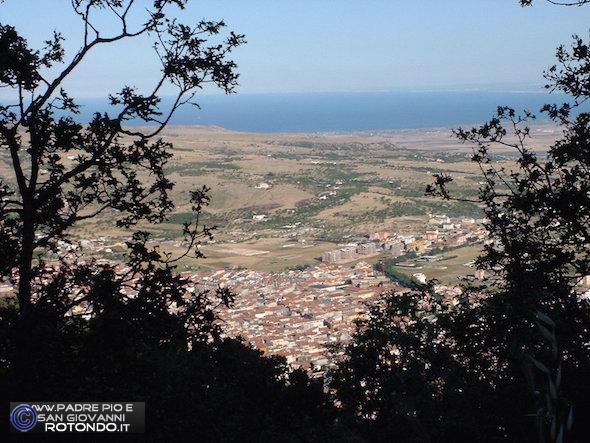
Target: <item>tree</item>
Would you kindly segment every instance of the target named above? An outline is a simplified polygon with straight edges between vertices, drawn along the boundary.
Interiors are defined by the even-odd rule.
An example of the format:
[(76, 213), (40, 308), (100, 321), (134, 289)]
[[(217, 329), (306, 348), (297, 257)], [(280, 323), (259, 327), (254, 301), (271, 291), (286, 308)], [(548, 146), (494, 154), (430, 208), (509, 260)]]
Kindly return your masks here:
[[(11, 276), (18, 284), (18, 301), (21, 315), (27, 316), (40, 283), (47, 275), (44, 261), (34, 259), (49, 251), (57, 251), (59, 242), (67, 241), (70, 228), (80, 221), (90, 219), (106, 211), (114, 215), (118, 226), (131, 227), (140, 221), (161, 222), (174, 206), (168, 195), (173, 185), (163, 172), (170, 155), (170, 145), (157, 137), (179, 107), (191, 103), (199, 89), (209, 82), (230, 94), (237, 84), (236, 64), (228, 58), (232, 50), (244, 43), (244, 37), (231, 32), (225, 39), (212, 40), (224, 29), (224, 22), (201, 21), (194, 26), (188, 26), (166, 16), (171, 7), (184, 8), (188, 0), (154, 0), (147, 11), (144, 23), (134, 28), (128, 17), (139, 7), (134, 0), (73, 0), (73, 12), (80, 16), (85, 35), (78, 51), (67, 63), (61, 33), (55, 32), (42, 50), (32, 50), (13, 26), (0, 24), (0, 85), (13, 92), (14, 102), (0, 106), (0, 145), (9, 152), (14, 178), (0, 183), (0, 244), (6, 252), (0, 260), (1, 277)], [(80, 108), (62, 87), (63, 82), (94, 48), (145, 35), (155, 37), (154, 50), (162, 65), (161, 74), (151, 91), (145, 94), (128, 85), (108, 97), (114, 113), (97, 113), (86, 126), (74, 120)], [(120, 29), (114, 35), (107, 35), (92, 22), (99, 9), (109, 11)], [(165, 85), (174, 87), (177, 92), (170, 109), (162, 109), (160, 94)], [(125, 126), (131, 119), (153, 126), (145, 133)], [(186, 226), (184, 233), (194, 241), (197, 234)], [(210, 235), (205, 229), (201, 234)], [(58, 74), (49, 78), (57, 70)]]
[(464, 363), (454, 345), (455, 340), (450, 329), (455, 317), (455, 305), (434, 292), (432, 285), (423, 291), (403, 294), (386, 293), (381, 303), (372, 308), (367, 319), (358, 322), (352, 343), (345, 350), (345, 356), (334, 375), (334, 387), (346, 415), (360, 418), (359, 427), (370, 441), (390, 441), (394, 439), (401, 441), (487, 441), (504, 438), (506, 434), (497, 426), (500, 422), (488, 404), (493, 389), (478, 378), (479, 374)]
[[(303, 371), (292, 371), (282, 357), (266, 357), (259, 351), (237, 339), (200, 340), (186, 324), (191, 318), (190, 312), (171, 312), (160, 297), (145, 293), (131, 299), (118, 298), (116, 280), (107, 270), (92, 283), (97, 302), (91, 318), (57, 315), (53, 309), (35, 310), (36, 326), (29, 329), (26, 341), (26, 361), (23, 365), (18, 309), (12, 299), (2, 299), (9, 304), (0, 307), (0, 397), (8, 399), (22, 399), (46, 401), (97, 401), (129, 399), (146, 402), (146, 434), (137, 436), (137, 441), (176, 438), (200, 441), (347, 441), (350, 434), (347, 429), (336, 424), (337, 412), (324, 392), (321, 381), (311, 381)], [(153, 290), (162, 292), (157, 284), (143, 285), (144, 291)], [(8, 414), (2, 414), (0, 425), (8, 428)], [(208, 324), (200, 320), (197, 325)]]
[[(544, 106), (542, 110), (553, 121), (564, 128), (562, 137), (549, 148), (545, 158), (540, 158), (526, 146), (531, 133), (526, 123), (534, 117), (529, 112), (519, 117), (512, 108), (500, 107), (496, 117), (486, 124), (467, 131), (460, 129), (455, 133), (460, 140), (476, 144), (473, 160), (480, 168), (486, 183), (479, 194), (488, 219), (487, 228), (495, 242), (487, 245), (478, 262), (479, 267), (496, 271), (488, 283), (492, 293), (477, 316), (485, 321), (480, 326), (493, 327), (497, 332), (494, 340), (485, 342), (486, 348), (503, 349), (504, 358), (513, 364), (528, 358), (526, 373), (531, 373), (531, 365), (538, 374), (532, 384), (534, 393), (545, 403), (545, 398), (556, 400), (554, 412), (542, 405), (537, 409), (540, 433), (555, 440), (560, 432), (565, 433), (572, 409), (579, 418), (590, 414), (584, 399), (588, 394), (579, 384), (590, 373), (590, 356), (588, 352), (590, 308), (587, 300), (581, 299), (576, 286), (584, 276), (590, 274), (590, 163), (588, 155), (590, 115), (581, 107), (590, 95), (587, 71), (590, 64), (588, 45), (575, 35), (571, 51), (562, 46), (557, 49), (557, 64), (549, 68), (545, 74), (548, 89), (561, 91), (573, 98), (570, 103)], [(509, 171), (495, 167), (491, 155), (491, 148), (494, 144), (512, 148), (518, 153), (517, 170)], [(436, 187), (430, 190), (444, 198), (452, 198), (445, 189), (451, 177), (436, 176)], [(583, 419), (578, 422), (577, 436), (587, 431)], [(552, 351), (548, 353), (544, 340), (550, 340)]]
[[(570, 103), (544, 106), (541, 111), (563, 129), (562, 136), (541, 156), (527, 147), (531, 133), (527, 123), (535, 117), (526, 111), (520, 116), (510, 107), (499, 107), (496, 116), (483, 126), (455, 131), (458, 140), (475, 145), (472, 160), (480, 169), (484, 183), (475, 202), (481, 205), (488, 221), (486, 225), (491, 240), (477, 261), (477, 266), (491, 274), (482, 285), (465, 285), (463, 296), (451, 308), (431, 293), (416, 292), (411, 296), (397, 297), (391, 293), (361, 324), (335, 377), (344, 406), (353, 413), (361, 413), (374, 433), (391, 436), (398, 423), (405, 423), (408, 439), (450, 441), (461, 431), (464, 438), (475, 440), (530, 440), (536, 426), (540, 441), (583, 440), (589, 433), (587, 418), (590, 414), (587, 379), (590, 374), (590, 303), (581, 297), (577, 285), (590, 270), (590, 115), (583, 106), (590, 95), (590, 51), (587, 43), (575, 35), (572, 49), (558, 48), (556, 65), (549, 68), (545, 74), (548, 89), (564, 92), (571, 97)], [(455, 199), (451, 190), (452, 177), (440, 173), (426, 194), (449, 200)], [(494, 146), (513, 150), (518, 156), (513, 165), (500, 164), (494, 160)]]
[[(101, 264), (80, 254), (59, 249), (66, 243), (73, 243), (70, 233), (75, 224), (108, 212), (120, 227), (131, 228), (140, 222), (161, 223), (174, 207), (169, 194), (173, 184), (163, 172), (172, 147), (157, 137), (179, 107), (193, 102), (196, 93), (209, 82), (230, 94), (237, 83), (236, 65), (228, 56), (245, 38), (233, 33), (221, 39), (224, 22), (201, 21), (195, 26), (186, 26), (167, 16), (171, 7), (183, 8), (188, 0), (153, 0), (142, 25), (134, 29), (129, 18), (138, 6), (134, 0), (72, 0), (73, 11), (81, 18), (85, 36), (79, 50), (67, 64), (60, 33), (55, 33), (42, 50), (33, 50), (12, 26), (0, 24), (0, 85), (14, 92), (14, 103), (0, 105), (0, 145), (10, 156), (14, 177), (0, 183), (0, 277), (9, 277), (18, 284), (18, 303), (3, 298), (0, 308), (0, 390), (3, 398), (85, 401), (126, 398), (146, 402), (148, 435), (153, 439), (180, 437), (208, 441), (307, 441), (346, 440), (342, 429), (333, 424), (337, 416), (320, 382), (311, 381), (304, 372), (291, 370), (282, 357), (267, 357), (238, 339), (223, 338), (217, 315), (219, 305), (231, 306), (234, 295), (223, 287), (213, 291), (196, 291), (193, 284), (175, 271), (177, 262), (189, 254), (202, 257), (197, 247), (202, 239), (210, 239), (214, 228), (199, 223), (203, 208), (209, 204), (208, 187), (190, 192), (194, 218), (182, 227), (187, 251), (176, 258), (151, 245), (149, 233), (139, 230), (129, 235), (125, 264)], [(77, 123), (78, 106), (60, 85), (94, 48), (145, 35), (153, 36), (155, 53), (162, 64), (161, 76), (147, 95), (129, 86), (108, 97), (115, 114), (96, 113), (88, 124)], [(121, 29), (116, 35), (104, 35), (92, 20), (99, 10), (110, 13)], [(163, 110), (160, 94), (166, 84), (178, 90), (170, 108)], [(132, 121), (145, 123), (152, 129), (142, 132), (127, 124)], [(45, 260), (49, 252), (59, 252), (59, 261)]]
[[(563, 6), (581, 6), (585, 4), (590, 3), (590, 0), (577, 0), (565, 1), (549, 0), (545, 0), (548, 2), (554, 5)], [(532, 5), (534, 0), (519, 0), (521, 5), (524, 6), (530, 6)]]

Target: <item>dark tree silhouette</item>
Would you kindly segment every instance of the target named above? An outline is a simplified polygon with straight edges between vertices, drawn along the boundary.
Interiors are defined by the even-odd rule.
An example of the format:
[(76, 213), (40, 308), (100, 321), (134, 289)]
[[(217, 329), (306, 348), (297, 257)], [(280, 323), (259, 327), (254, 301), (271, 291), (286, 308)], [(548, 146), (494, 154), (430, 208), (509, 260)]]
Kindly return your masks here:
[[(544, 0), (554, 5), (563, 6), (581, 6), (585, 4), (590, 3), (590, 0), (574, 0), (568, 1), (548, 0)], [(520, 4), (523, 6), (529, 6), (533, 4), (535, 0), (520, 0)]]
[[(119, 226), (129, 228), (140, 221), (161, 222), (174, 207), (168, 192), (174, 187), (163, 172), (170, 155), (170, 145), (156, 138), (179, 107), (190, 102), (205, 83), (212, 83), (229, 93), (233, 91), (238, 77), (235, 63), (227, 58), (230, 52), (245, 41), (242, 36), (233, 33), (217, 42), (209, 41), (222, 31), (225, 23), (202, 21), (191, 27), (166, 16), (171, 7), (184, 8), (186, 0), (154, 0), (146, 13), (144, 22), (134, 28), (129, 18), (139, 6), (134, 0), (74, 0), (72, 4), (73, 12), (80, 17), (83, 28), (83, 40), (77, 53), (67, 63), (61, 35), (55, 31), (42, 50), (33, 50), (14, 28), (5, 24), (0, 25), (0, 81), (2, 86), (13, 93), (14, 102), (0, 105), (0, 146), (8, 152), (14, 176), (0, 183), (0, 243), (3, 249), (0, 261), (1, 276), (10, 278), (18, 285), (19, 338), (22, 342), (13, 362), (17, 370), (26, 367), (33, 344), (29, 339), (41, 316), (51, 315), (57, 322), (60, 317), (97, 315), (113, 297), (131, 305), (140, 302), (147, 311), (156, 306), (176, 310), (191, 334), (191, 340), (203, 341), (219, 335), (214, 309), (221, 303), (229, 305), (232, 297), (226, 290), (189, 296), (185, 280), (174, 273), (175, 263), (186, 254), (200, 254), (196, 248), (201, 239), (211, 237), (211, 228), (199, 225), (199, 213), (209, 201), (206, 188), (191, 192), (195, 221), (185, 224), (183, 232), (188, 245), (185, 254), (174, 258), (148, 246), (149, 234), (140, 231), (133, 234), (127, 245), (129, 249), (127, 266), (121, 269), (111, 266), (97, 266), (95, 262), (59, 247), (71, 241), (68, 231), (77, 223), (107, 212)], [(74, 120), (79, 108), (61, 85), (94, 48), (149, 34), (155, 39), (154, 50), (162, 65), (161, 74), (150, 93), (144, 94), (128, 86), (109, 97), (114, 114), (96, 113), (90, 122), (84, 125)], [(99, 11), (109, 11), (120, 30), (112, 35), (105, 35), (92, 21)], [(159, 94), (164, 86), (175, 87), (177, 92), (170, 109), (162, 109)], [(152, 126), (145, 133), (125, 126), (132, 119)], [(58, 253), (59, 262), (47, 263), (44, 258), (48, 252)], [(151, 326), (155, 338), (161, 333), (157, 320)]]
[[(526, 146), (531, 133), (526, 123), (534, 117), (528, 112), (519, 117), (512, 108), (500, 107), (494, 119), (478, 128), (455, 131), (460, 140), (476, 144), (473, 159), (479, 166), (486, 182), (479, 195), (489, 221), (486, 226), (495, 242), (487, 245), (478, 262), (479, 267), (494, 271), (487, 283), (493, 292), (475, 315), (483, 327), (493, 326), (496, 331), (494, 340), (485, 342), (486, 348), (505, 349), (506, 361), (514, 363), (524, 359), (525, 371), (538, 402), (537, 414), (539, 434), (553, 440), (566, 433), (574, 415), (579, 417), (576, 436), (589, 432), (584, 418), (590, 413), (583, 381), (590, 372), (590, 355), (587, 348), (590, 338), (590, 307), (588, 301), (581, 299), (576, 286), (590, 271), (590, 114), (585, 111), (584, 104), (590, 96), (588, 69), (590, 58), (588, 44), (576, 35), (571, 49), (560, 46), (557, 51), (557, 63), (546, 71), (547, 89), (568, 94), (572, 102), (559, 105), (545, 105), (541, 111), (563, 128), (563, 136), (551, 146), (542, 158)], [(509, 171), (494, 166), (491, 150), (495, 144), (511, 148), (518, 153), (516, 169)], [(429, 190), (447, 199), (452, 198), (446, 188), (453, 178), (446, 176), (436, 176), (436, 186)], [(551, 352), (544, 351), (546, 339), (550, 344)]]
[[(58, 316), (53, 309), (35, 310), (36, 326), (29, 330), (25, 341), (20, 335), (18, 309), (8, 298), (9, 305), (0, 306), (0, 397), (8, 399), (27, 399), (31, 401), (146, 401), (146, 434), (137, 436), (137, 441), (159, 441), (171, 438), (195, 441), (353, 441), (350, 431), (334, 422), (337, 415), (320, 381), (311, 381), (303, 371), (291, 371), (282, 357), (263, 357), (261, 352), (235, 339), (200, 340), (185, 324), (191, 321), (191, 312), (177, 313), (171, 312), (160, 296), (150, 291), (162, 292), (159, 284), (145, 284), (142, 289), (147, 292), (131, 299), (122, 299), (117, 293), (116, 277), (106, 268), (100, 275), (93, 275), (91, 284), (97, 300), (93, 315), (87, 320), (74, 316)], [(0, 416), (0, 425), (8, 430), (8, 412)], [(20, 348), (25, 344), (27, 351), (25, 362)]]
[[(4, 24), (0, 26), (0, 84), (13, 92), (14, 102), (0, 106), (0, 145), (9, 152), (14, 176), (12, 180), (1, 183), (2, 203), (0, 207), (1, 244), (4, 252), (0, 265), (2, 276), (10, 275), (18, 284), (18, 298), (21, 315), (25, 316), (31, 308), (33, 294), (38, 297), (38, 283), (47, 278), (43, 261), (33, 260), (37, 253), (40, 257), (46, 251), (57, 251), (58, 243), (68, 239), (68, 230), (78, 222), (110, 210), (119, 226), (130, 227), (139, 221), (160, 222), (173, 207), (168, 194), (173, 185), (164, 175), (164, 167), (170, 156), (170, 145), (157, 137), (179, 107), (192, 102), (196, 92), (209, 82), (229, 93), (233, 91), (237, 81), (236, 64), (227, 58), (232, 50), (244, 42), (243, 36), (230, 32), (227, 37), (214, 39), (225, 26), (223, 22), (202, 21), (193, 26), (184, 25), (166, 15), (171, 6), (183, 8), (188, 0), (154, 0), (147, 11), (144, 23), (135, 27), (130, 22), (130, 16), (139, 5), (132, 0), (73, 0), (72, 9), (80, 18), (85, 33), (80, 49), (67, 63), (62, 43), (63, 37), (56, 31), (42, 50), (33, 50), (14, 28)], [(109, 96), (114, 114), (96, 113), (87, 126), (77, 122), (78, 106), (62, 87), (63, 82), (94, 48), (145, 35), (155, 37), (154, 50), (162, 65), (161, 74), (151, 91), (145, 94), (129, 86)], [(119, 28), (118, 33), (106, 35), (92, 21), (99, 10), (110, 11)], [(169, 109), (162, 109), (160, 95), (163, 87), (172, 85), (178, 91)], [(142, 132), (125, 125), (130, 119), (152, 125), (150, 130)], [(196, 235), (187, 228), (185, 234), (194, 240)], [(48, 76), (57, 70), (55, 77)]]
[[(571, 97), (570, 103), (544, 106), (541, 111), (564, 130), (560, 138), (541, 155), (528, 148), (530, 133), (527, 123), (535, 116), (525, 111), (521, 117), (510, 107), (500, 107), (492, 120), (476, 128), (455, 130), (458, 140), (475, 145), (472, 159), (485, 179), (476, 200), (485, 212), (490, 239), (476, 265), (490, 276), (481, 284), (466, 285), (458, 305), (450, 305), (428, 290), (401, 297), (389, 294), (359, 326), (353, 342), (346, 350), (346, 358), (335, 375), (335, 385), (345, 410), (363, 417), (369, 435), (386, 440), (405, 430), (401, 437), (422, 441), (457, 441), (531, 440), (536, 428), (540, 441), (584, 441), (590, 433), (587, 419), (590, 415), (588, 379), (590, 375), (590, 303), (581, 297), (577, 285), (590, 271), (590, 116), (584, 105), (590, 95), (590, 49), (584, 40), (575, 36), (572, 48), (558, 47), (557, 64), (546, 71), (547, 89), (562, 91)], [(450, 200), (454, 199), (450, 175), (435, 175), (435, 183), (427, 189), (427, 194)], [(514, 150), (518, 159), (510, 166), (494, 161), (494, 146)]]
[[(152, 0), (142, 25), (134, 26), (129, 18), (140, 5), (134, 0), (72, 0), (73, 11), (79, 16), (85, 33), (79, 50), (67, 63), (60, 33), (54, 33), (42, 50), (33, 50), (12, 26), (0, 24), (0, 85), (13, 92), (14, 102), (0, 105), (0, 147), (7, 152), (15, 175), (0, 181), (0, 277), (8, 277), (18, 285), (18, 300), (0, 299), (0, 397), (8, 399), (91, 401), (118, 400), (146, 401), (148, 438), (156, 440), (174, 437), (199, 441), (346, 441), (350, 434), (334, 423), (336, 414), (320, 382), (312, 382), (303, 371), (292, 371), (282, 358), (267, 356), (236, 339), (222, 338), (216, 307), (232, 305), (233, 295), (226, 288), (195, 293), (189, 282), (175, 271), (177, 262), (189, 254), (201, 257), (197, 247), (202, 239), (211, 238), (213, 229), (199, 223), (200, 214), (209, 201), (207, 187), (189, 193), (195, 218), (183, 227), (186, 252), (174, 257), (151, 245), (149, 233), (140, 230), (130, 235), (126, 262), (119, 265), (100, 264), (76, 252), (65, 252), (61, 247), (73, 242), (68, 232), (79, 222), (108, 213), (118, 226), (130, 229), (139, 222), (161, 223), (174, 207), (169, 194), (174, 184), (163, 173), (172, 146), (157, 137), (179, 107), (193, 102), (196, 93), (208, 82), (230, 94), (238, 80), (235, 63), (229, 59), (231, 51), (245, 41), (243, 36), (231, 33), (221, 38), (224, 22), (203, 21), (187, 27), (167, 15), (171, 7), (183, 8), (188, 0)], [(96, 113), (88, 125), (76, 121), (78, 106), (61, 85), (94, 48), (146, 35), (153, 37), (155, 54), (162, 63), (161, 73), (152, 90), (145, 94), (129, 86), (109, 96), (112, 113)], [(120, 31), (108, 36), (92, 20), (98, 12), (111, 14)], [(178, 90), (169, 109), (163, 108), (160, 93), (171, 86)], [(143, 132), (128, 122), (142, 123), (149, 128)], [(58, 262), (45, 260), (49, 253), (58, 253)], [(0, 420), (7, 430), (6, 413)]]
[(346, 348), (346, 358), (334, 374), (334, 388), (346, 414), (360, 417), (360, 428), (370, 441), (467, 441), (486, 441), (503, 438), (506, 434), (496, 427), (499, 422), (494, 409), (490, 406), (491, 386), (480, 381), (479, 374), (464, 363), (450, 329), (455, 317), (455, 306), (434, 293), (431, 286), (423, 291), (401, 295), (387, 293), (380, 304), (371, 309), (368, 319), (359, 322), (352, 344)]

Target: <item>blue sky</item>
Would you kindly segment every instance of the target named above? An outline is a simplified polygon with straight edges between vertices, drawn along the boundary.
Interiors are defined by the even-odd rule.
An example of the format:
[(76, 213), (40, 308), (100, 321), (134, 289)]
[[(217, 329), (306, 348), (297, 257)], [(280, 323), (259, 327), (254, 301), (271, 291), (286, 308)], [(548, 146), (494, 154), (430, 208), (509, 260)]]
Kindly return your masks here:
[[(187, 10), (177, 14), (183, 22), (193, 22), (201, 18), (225, 19), (230, 29), (247, 35), (248, 44), (237, 52), (235, 58), (240, 65), (241, 79), (240, 93), (286, 92), (468, 89), (492, 85), (501, 90), (525, 89), (542, 84), (542, 72), (553, 60), (554, 49), (560, 43), (567, 43), (574, 32), (587, 37), (590, 20), (590, 8), (572, 8), (552, 6), (541, 0), (532, 8), (520, 8), (515, 0), (193, 0)], [(115, 49), (95, 51), (67, 84), (68, 90), (81, 97), (99, 97), (128, 83), (141, 88), (149, 88), (158, 68), (148, 40), (118, 44)], [(76, 51), (75, 39), (80, 36), (81, 24), (69, 7), (70, 0), (6, 0), (0, 7), (0, 22), (16, 26), (32, 43), (39, 44), (56, 28), (68, 37), (67, 49), (70, 56)]]

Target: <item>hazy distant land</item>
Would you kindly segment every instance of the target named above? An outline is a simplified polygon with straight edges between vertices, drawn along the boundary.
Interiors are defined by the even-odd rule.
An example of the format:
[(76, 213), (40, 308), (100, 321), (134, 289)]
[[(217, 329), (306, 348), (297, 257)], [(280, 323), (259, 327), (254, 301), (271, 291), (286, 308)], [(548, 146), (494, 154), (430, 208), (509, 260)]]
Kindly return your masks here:
[[(265, 271), (278, 271), (317, 264), (322, 252), (359, 239), (373, 231), (408, 232), (423, 229), (429, 214), (446, 214), (451, 217), (481, 217), (480, 209), (472, 203), (449, 203), (424, 197), (424, 190), (435, 172), (451, 172), (456, 180), (454, 188), (460, 196), (474, 196), (481, 178), (475, 166), (470, 161), (471, 147), (454, 141), (449, 128), (400, 130), (374, 133), (362, 132), (348, 134), (248, 133), (225, 130), (217, 127), (171, 126), (163, 134), (164, 139), (174, 143), (174, 156), (167, 167), (170, 177), (177, 184), (172, 196), (178, 207), (165, 224), (141, 226), (151, 231), (162, 246), (174, 251), (179, 245), (182, 223), (192, 218), (187, 200), (188, 190), (204, 185), (211, 186), (212, 204), (206, 211), (205, 223), (219, 225), (214, 243), (202, 245), (207, 258), (199, 261), (186, 259), (180, 269), (208, 269), (240, 267)], [(122, 242), (129, 234), (114, 227), (111, 214), (104, 215), (76, 230), (77, 239), (94, 240), (103, 237), (97, 256), (116, 260), (124, 250)], [(439, 277), (461, 274), (463, 264), (476, 256), (477, 250), (471, 247), (450, 256), (458, 263), (448, 262), (445, 270), (433, 272)], [(547, 147), (560, 131), (557, 127), (537, 124), (532, 131), (532, 144), (540, 150)], [(4, 162), (0, 170), (0, 176), (10, 179)], [(511, 153), (501, 149), (496, 155), (507, 158)]]

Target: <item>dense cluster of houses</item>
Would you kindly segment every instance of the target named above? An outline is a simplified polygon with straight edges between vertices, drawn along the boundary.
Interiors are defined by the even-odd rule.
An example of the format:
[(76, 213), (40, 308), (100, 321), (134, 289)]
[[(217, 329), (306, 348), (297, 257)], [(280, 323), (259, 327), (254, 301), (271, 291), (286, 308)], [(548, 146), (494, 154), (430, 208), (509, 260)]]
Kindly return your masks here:
[(409, 290), (392, 283), (386, 276), (374, 270), (373, 266), (362, 261), (353, 266), (345, 266), (321, 264), (302, 271), (288, 271), (277, 273), (264, 273), (248, 270), (220, 270), (207, 274), (189, 275), (195, 282), (196, 290), (213, 289), (219, 285), (228, 287), (238, 295), (235, 305), (221, 313), (225, 333), (230, 336), (241, 336), (256, 347), (270, 354), (282, 355), (294, 366), (321, 370), (332, 363), (332, 357), (327, 350), (328, 345), (348, 343), (354, 330), (354, 321), (366, 315), (370, 305), (378, 300), (381, 293), (385, 291), (405, 292)]
[[(423, 231), (419, 233), (409, 232), (372, 232), (360, 242), (346, 244), (322, 255), (322, 263), (303, 270), (288, 270), (281, 272), (267, 273), (244, 269), (224, 269), (201, 273), (183, 273), (190, 282), (189, 293), (206, 290), (213, 290), (220, 286), (229, 288), (237, 295), (235, 306), (221, 311), (224, 334), (235, 337), (239, 336), (266, 353), (284, 356), (294, 367), (304, 367), (317, 375), (333, 364), (342, 348), (334, 345), (344, 345), (349, 342), (355, 329), (355, 321), (366, 316), (372, 304), (377, 303), (382, 293), (388, 291), (398, 295), (408, 292), (408, 288), (392, 282), (389, 278), (361, 259), (379, 254), (390, 254), (393, 258), (412, 253), (415, 261), (435, 261), (444, 249), (488, 240), (484, 226), (485, 220), (464, 219), (452, 219), (444, 215), (431, 215)], [(65, 251), (76, 248), (97, 252), (110, 252), (116, 245), (108, 244), (104, 237), (93, 240), (83, 240), (76, 246), (65, 243), (59, 247)], [(439, 286), (435, 289), (449, 304), (456, 304), (461, 296), (461, 288)], [(0, 297), (14, 296), (16, 284), (11, 279), (0, 283)], [(76, 306), (74, 314), (89, 315), (92, 306)], [(421, 273), (413, 274), (414, 281), (426, 282), (427, 276)], [(582, 287), (590, 287), (590, 275), (579, 282)], [(581, 297), (590, 298), (589, 289)]]
[(422, 255), (433, 250), (441, 250), (445, 248), (456, 247), (483, 241), (487, 238), (487, 233), (482, 224), (486, 221), (482, 219), (476, 220), (471, 218), (457, 219), (452, 219), (445, 215), (429, 215), (427, 230), (420, 233), (412, 232), (393, 234), (389, 232), (374, 232), (368, 235), (368, 242), (350, 243), (333, 250), (322, 253), (322, 263), (345, 263), (380, 253), (388, 253), (395, 258), (411, 252)]

